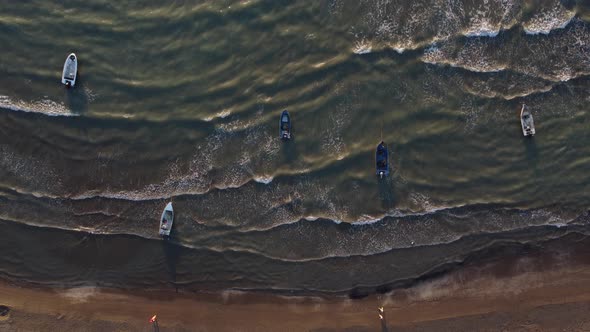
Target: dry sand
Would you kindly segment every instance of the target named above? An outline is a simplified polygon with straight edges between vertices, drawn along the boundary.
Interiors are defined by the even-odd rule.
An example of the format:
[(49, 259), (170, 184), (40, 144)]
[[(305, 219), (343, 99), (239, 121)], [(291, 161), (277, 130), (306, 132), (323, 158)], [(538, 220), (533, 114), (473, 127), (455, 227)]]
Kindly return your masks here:
[(388, 331), (590, 331), (590, 266), (584, 257), (558, 259), (554, 257), (549, 261), (544, 257), (522, 257), (515, 259), (505, 259), (480, 266), (467, 266), (446, 275), (422, 282), (410, 288), (369, 296), (362, 299), (352, 300), (342, 296), (324, 297), (289, 297), (267, 294), (256, 294), (231, 291), (216, 294), (178, 293), (171, 291), (127, 291), (87, 287), (72, 289), (42, 289), (0, 283), (0, 304), (12, 308), (8, 314), (0, 317), (0, 331), (153, 331), (148, 319), (154, 314), (158, 314), (160, 331), (383, 331), (376, 311), (379, 306), (384, 306)]

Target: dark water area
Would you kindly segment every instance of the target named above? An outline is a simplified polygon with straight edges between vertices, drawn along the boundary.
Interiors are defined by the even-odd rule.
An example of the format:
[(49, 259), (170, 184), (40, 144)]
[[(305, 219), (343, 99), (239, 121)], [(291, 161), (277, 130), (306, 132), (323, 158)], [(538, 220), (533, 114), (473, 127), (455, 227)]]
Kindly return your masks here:
[[(0, 0), (0, 45), (4, 45), (0, 61), (0, 219), (6, 231), (0, 234), (4, 255), (0, 267), (5, 278), (60, 286), (93, 284), (123, 287), (179, 287), (193, 290), (234, 289), (340, 293), (370, 289), (412, 280), (505, 244), (541, 243), (573, 233), (588, 235), (590, 143), (588, 104), (590, 83), (590, 8), (585, 1), (470, 1), (452, 0), (386, 1), (201, 1), (149, 2), (65, 1), (58, 3), (31, 1), (24, 3)], [(374, 148), (383, 139), (390, 149), (391, 176), (379, 180), (374, 173)], [(67, 90), (59, 83), (64, 60), (71, 51), (79, 56), (77, 87)], [(176, 214), (171, 241), (161, 241), (157, 231), (160, 214), (167, 202), (172, 200)], [(533, 139), (522, 137), (518, 115), (524, 103), (533, 113), (538, 133)], [(285, 143), (278, 138), (279, 115), (288, 108), (293, 121), (293, 140)]]
[[(128, 235), (107, 235), (29, 226), (2, 220), (5, 238), (0, 247), (5, 254), (0, 258), (3, 268), (1, 274), (3, 278), (16, 282), (55, 287), (94, 286), (133, 289), (172, 289), (184, 291), (219, 291), (230, 289), (272, 292), (282, 294), (346, 295), (354, 299), (376, 292), (381, 293), (402, 287), (407, 287), (466, 266), (479, 266), (499, 260), (507, 261), (520, 257), (533, 257), (542, 255), (557, 262), (565, 257), (577, 263), (587, 259), (589, 239), (587, 226), (564, 227), (538, 226), (524, 230), (468, 236), (452, 243), (392, 250), (377, 255), (340, 257), (303, 261), (289, 261), (267, 257), (249, 252), (221, 251), (183, 247), (169, 241), (160, 241)], [(340, 231), (346, 232), (350, 226), (340, 225)]]

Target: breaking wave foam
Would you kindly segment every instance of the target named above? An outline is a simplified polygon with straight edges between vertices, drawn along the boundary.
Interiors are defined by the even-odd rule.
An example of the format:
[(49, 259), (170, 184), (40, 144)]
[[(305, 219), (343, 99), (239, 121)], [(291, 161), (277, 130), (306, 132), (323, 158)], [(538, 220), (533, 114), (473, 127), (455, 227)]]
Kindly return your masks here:
[(548, 34), (557, 29), (563, 29), (572, 21), (576, 13), (565, 10), (560, 4), (558, 4), (550, 11), (544, 11), (536, 15), (531, 19), (523, 24), (524, 32), (530, 35), (544, 34)]
[(12, 111), (21, 112), (38, 113), (50, 116), (76, 116), (78, 115), (72, 112), (64, 105), (48, 99), (44, 99), (33, 103), (27, 103), (23, 101), (13, 101), (10, 97), (6, 96), (0, 95), (0, 109)]

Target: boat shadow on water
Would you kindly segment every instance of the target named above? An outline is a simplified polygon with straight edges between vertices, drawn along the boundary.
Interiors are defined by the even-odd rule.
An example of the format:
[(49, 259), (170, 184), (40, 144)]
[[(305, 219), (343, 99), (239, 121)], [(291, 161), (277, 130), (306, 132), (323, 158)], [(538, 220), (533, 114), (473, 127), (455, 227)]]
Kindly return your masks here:
[(396, 172), (392, 171), (389, 176), (382, 178), (376, 176), (376, 180), (378, 184), (379, 196), (380, 201), (381, 199), (381, 204), (384, 209), (387, 210), (391, 209), (395, 207), (395, 186), (394, 176)]
[(283, 160), (289, 164), (291, 164), (299, 160), (299, 156), (298, 147), (295, 141), (294, 142), (294, 137), (295, 136), (291, 135), (291, 139), (283, 141), (281, 149), (283, 154)]
[(78, 75), (76, 81), (76, 85), (72, 88), (65, 88), (65, 97), (66, 105), (73, 114), (79, 115), (83, 114), (87, 111), (89, 102), (87, 92), (86, 92), (84, 79)]
[(176, 268), (182, 251), (180, 246), (176, 243), (173, 232), (170, 237), (161, 241), (162, 243), (162, 247), (166, 263), (166, 266), (169, 277), (169, 282), (175, 289), (178, 293), (178, 286), (176, 280), (177, 270)]
[(524, 151), (524, 162), (527, 166), (527, 167), (532, 173), (532, 178), (535, 183), (541, 184), (542, 174), (542, 168), (543, 167), (539, 168), (539, 154), (537, 145), (535, 139), (530, 137), (523, 137)]
[[(382, 207), (386, 210), (392, 209), (395, 205), (395, 185), (397, 172), (392, 163), (392, 157), (390, 149), (386, 150), (387, 166), (387, 175), (382, 176), (375, 174), (374, 176), (377, 182), (379, 194), (379, 198), (381, 202)], [(379, 170), (377, 168), (377, 173)], [(376, 156), (379, 158), (379, 155)]]
[(530, 137), (523, 137), (522, 141), (524, 145), (525, 148), (525, 152), (526, 160), (532, 162), (536, 163), (538, 159), (538, 150), (535, 139)]

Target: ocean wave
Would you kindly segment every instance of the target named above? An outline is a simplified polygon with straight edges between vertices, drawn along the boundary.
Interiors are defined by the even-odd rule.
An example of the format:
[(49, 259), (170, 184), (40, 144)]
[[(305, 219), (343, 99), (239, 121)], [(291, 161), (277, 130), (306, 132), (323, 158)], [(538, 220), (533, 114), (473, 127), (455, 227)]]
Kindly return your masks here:
[(437, 65), (447, 65), (453, 67), (461, 68), (472, 72), (481, 73), (494, 73), (503, 71), (506, 69), (506, 65), (502, 65), (495, 63), (486, 61), (486, 58), (480, 58), (475, 62), (468, 62), (457, 59), (453, 59), (448, 55), (448, 51), (444, 50), (440, 45), (435, 43), (426, 48), (420, 59), (425, 63)]
[(486, 37), (490, 38), (497, 37), (500, 32), (507, 29), (512, 27), (503, 25), (500, 21), (495, 22), (489, 17), (484, 16), (487, 13), (478, 12), (478, 14), (470, 19), (468, 26), (460, 31), (462, 35), (469, 38), (476, 37)]
[(361, 40), (356, 42), (353, 48), (353, 53), (359, 55), (371, 53), (373, 48), (371, 44), (371, 43), (366, 40)]
[[(234, 231), (229, 232), (241, 234), (235, 240), (239, 242), (228, 244), (234, 250), (245, 248), (251, 251), (261, 252), (270, 257), (292, 260), (314, 260), (326, 258), (361, 256), (369, 256), (395, 250), (451, 243), (465, 237), (506, 232), (511, 232), (530, 227), (545, 226), (563, 227), (576, 221), (580, 216), (557, 215), (547, 210), (523, 210), (483, 205), (475, 205), (446, 209), (439, 212), (430, 211), (423, 214), (407, 214), (403, 217), (372, 218), (365, 216), (354, 223), (314, 216), (309, 216), (274, 227), (263, 230), (253, 230), (248, 232)], [(299, 237), (298, 244), (306, 247), (306, 243), (315, 243), (319, 238), (328, 237), (339, 244), (335, 247), (324, 245), (310, 252), (298, 254), (294, 259), (292, 253), (297, 250), (287, 243), (265, 249), (248, 243), (258, 243), (260, 238), (291, 238), (295, 233)], [(461, 225), (469, 217), (481, 219), (470, 231)], [(336, 229), (328, 224), (342, 225), (343, 229)], [(378, 235), (392, 232), (392, 237)], [(448, 232), (443, 230), (461, 229), (461, 232), (452, 231)], [(393, 243), (385, 242), (383, 237), (391, 239)], [(346, 229), (347, 236), (342, 237), (342, 232)], [(223, 243), (222, 238), (220, 238), (216, 242)], [(429, 231), (438, 232), (436, 236)]]
[[(380, 251), (364, 252), (349, 252), (340, 254), (336, 251), (314, 257), (291, 257), (273, 254), (252, 248), (231, 244), (224, 245), (222, 241), (215, 241), (216, 245), (208, 246), (203, 246), (187, 240), (174, 239), (170, 240), (170, 244), (193, 250), (209, 251), (219, 253), (244, 253), (259, 256), (264, 258), (282, 262), (298, 263), (303, 262), (312, 262), (355, 257), (367, 257), (403, 249), (423, 247), (431, 247), (453, 243), (469, 238), (478, 237), (495, 237), (499, 234), (507, 234), (517, 232), (524, 232), (528, 229), (543, 227), (551, 227), (562, 228), (568, 226), (574, 221), (587, 215), (586, 213), (571, 219), (558, 218), (549, 212), (544, 210), (526, 211), (534, 218), (545, 217), (549, 223), (537, 224), (516, 224), (512, 227), (499, 229), (493, 228), (489, 230), (456, 235), (444, 241), (428, 242), (417, 241), (405, 244), (401, 243), (382, 247)], [(31, 227), (50, 229), (56, 229), (64, 231), (82, 233), (91, 235), (114, 236), (132, 236), (151, 241), (162, 241), (157, 235), (151, 236), (134, 232), (115, 232), (103, 231), (87, 227), (66, 228), (60, 225), (48, 225), (27, 221), (15, 220), (1, 215), (0, 220), (13, 223), (21, 224)], [(458, 213), (466, 208), (449, 209), (449, 216)], [(372, 220), (364, 219), (359, 227), (376, 223)], [(513, 210), (517, 216), (525, 211)], [(585, 227), (583, 222), (579, 227)]]
[[(508, 235), (516, 233), (525, 233), (529, 230), (548, 228), (560, 229), (573, 226), (563, 222), (558, 222), (554, 224), (538, 225), (529, 225), (491, 232), (482, 232), (467, 234), (455, 237), (447, 241), (443, 241), (428, 243), (417, 243), (401, 246), (389, 247), (381, 251), (368, 253), (335, 254), (331, 254), (315, 257), (306, 257), (294, 258), (282, 256), (278, 256), (252, 249), (239, 246), (218, 246), (214, 247), (210, 246), (205, 247), (186, 243), (174, 243), (189, 249), (210, 251), (218, 253), (245, 253), (276, 261), (290, 263), (296, 263), (319, 262), (330, 260), (358, 258), (366, 258), (393, 252), (398, 250), (419, 249), (423, 249), (427, 247), (434, 247), (450, 245), (464, 241), (468, 239), (481, 238), (496, 238), (500, 235)], [(529, 242), (525, 239), (524, 242)]]
[[(420, 243), (412, 242), (406, 245), (391, 247), (384, 250), (368, 253), (342, 254), (344, 255), (334, 254), (317, 257), (301, 258), (295, 259), (286, 257), (282, 257), (265, 254), (257, 251), (247, 251), (250, 253), (258, 255), (275, 260), (289, 262), (318, 262), (336, 259), (349, 259), (355, 257), (363, 257), (365, 258), (377, 255), (381, 255), (399, 250), (403, 250), (416, 249), (428, 247), (435, 247), (449, 245), (463, 241), (467, 239), (471, 239), (475, 237), (496, 237), (501, 234), (508, 234), (518, 232), (525, 232), (529, 230), (548, 227), (558, 229), (566, 228), (572, 226), (566, 223), (558, 223), (539, 226), (535, 225), (531, 226), (526, 226), (503, 230), (496, 232), (483, 232), (457, 236), (447, 241), (443, 241), (427, 243)], [(232, 251), (241, 251), (241, 248), (232, 248)]]
[[(216, 185), (202, 186), (195, 183), (195, 190), (186, 189), (187, 183), (182, 184), (183, 179), (177, 179), (177, 181), (167, 181), (156, 184), (150, 184), (137, 190), (121, 190), (115, 191), (111, 190), (99, 189), (88, 190), (81, 193), (69, 194), (61, 194), (38, 190), (32, 191), (17, 187), (5, 187), (20, 194), (29, 195), (39, 198), (60, 199), (66, 199), (74, 201), (79, 201), (93, 199), (106, 199), (135, 202), (164, 200), (182, 196), (200, 196), (205, 195), (213, 191), (218, 191), (233, 190), (241, 188), (253, 183), (266, 184), (271, 184), (275, 176), (283, 176), (302, 175), (299, 173), (286, 173), (273, 176), (253, 176), (240, 182), (230, 183), (223, 185)], [(190, 176), (187, 176), (186, 181), (190, 181)]]
[[(475, 73), (497, 73), (510, 71), (511, 72), (525, 76), (533, 77), (554, 83), (561, 83), (566, 82), (580, 78), (590, 76), (590, 72), (581, 71), (579, 72), (573, 72), (567, 68), (564, 68), (556, 72), (550, 73), (533, 72), (525, 70), (516, 70), (507, 66), (503, 66), (495, 67), (489, 63), (481, 62), (478, 64), (464, 64), (448, 60), (432, 60), (427, 57), (422, 62), (435, 65), (446, 65)], [(552, 90), (556, 86), (553, 84), (537, 89), (532, 89), (525, 92), (513, 94), (508, 94), (494, 93), (491, 95), (479, 95), (486, 97), (501, 97), (507, 100), (523, 97), (539, 93), (544, 93)]]
[(530, 19), (528, 21), (521, 23), (526, 34), (532, 35), (543, 34), (547, 35), (548, 34), (555, 30), (563, 29), (569, 25), (575, 17), (577, 13), (566, 10), (559, 2), (556, 2), (555, 6), (551, 9), (547, 11), (542, 11), (536, 14)]
[[(360, 54), (388, 48), (401, 53), (407, 50), (418, 50), (434, 43), (464, 38), (495, 38), (502, 32), (519, 25), (522, 14), (522, 5), (515, 1), (505, 0), (487, 2), (483, 4), (472, 4), (468, 5), (460, 1), (452, 1), (448, 3), (432, 3), (426, 4), (420, 1), (404, 4), (398, 4), (391, 2), (362, 3), (356, 16), (352, 18), (350, 32), (356, 36), (352, 49), (353, 53)], [(533, 19), (537, 26), (543, 26), (547, 29), (555, 28), (545, 20)], [(552, 16), (556, 10), (550, 13), (540, 12), (539, 15)], [(332, 13), (338, 16), (342, 15), (342, 11)]]
[(70, 110), (63, 104), (47, 99), (43, 99), (35, 102), (29, 103), (22, 101), (13, 101), (9, 96), (0, 95), (0, 110), (9, 111), (19, 112), (36, 113), (43, 114), (49, 116), (79, 116)]
[[(472, 205), (444, 206), (435, 207), (430, 205), (425, 211), (413, 211), (396, 209), (380, 215), (376, 216), (365, 214), (353, 220), (347, 220), (336, 218), (330, 214), (325, 215), (319, 214), (301, 216), (297, 218), (284, 220), (278, 223), (273, 224), (266, 227), (255, 226), (249, 227), (242, 227), (233, 231), (243, 234), (266, 232), (303, 222), (311, 222), (320, 220), (330, 222), (338, 225), (345, 224), (356, 226), (364, 226), (384, 222), (388, 218), (393, 218), (397, 219), (401, 218), (425, 216), (447, 211), (472, 207), (478, 207), (482, 204), (476, 204)], [(490, 207), (495, 204), (489, 203)]]
[[(302, 198), (296, 196), (305, 193), (313, 192), (318, 201), (326, 200), (322, 187), (318, 187), (311, 183), (307, 184), (303, 183), (290, 189), (286, 187), (287, 191), (294, 193), (293, 197), (286, 198), (286, 192), (276, 190), (279, 188), (269, 188), (261, 187), (256, 181), (251, 180), (252, 187), (245, 192), (264, 188), (264, 192), (256, 194), (256, 200), (249, 203), (263, 208), (261, 216), (264, 220), (257, 218), (247, 218), (240, 222), (236, 221), (226, 222), (224, 218), (239, 218), (240, 213), (227, 215), (216, 209), (203, 215), (192, 217), (198, 219), (203, 217), (205, 227), (216, 224), (228, 226), (223, 232), (246, 235), (255, 233), (268, 232), (281, 229), (288, 225), (296, 225), (306, 221), (312, 221), (320, 219), (336, 224), (347, 224), (357, 227), (386, 223), (391, 219), (407, 218), (448, 213), (463, 209), (478, 209), (481, 204), (476, 204), (449, 206), (431, 202), (426, 198), (416, 194), (410, 195), (411, 205), (419, 208), (419, 210), (395, 209), (379, 214), (363, 214), (359, 216), (355, 216), (333, 205), (330, 198), (319, 210), (312, 213), (306, 213), (306, 208), (300, 208)], [(18, 189), (14, 191), (20, 194), (29, 194), (36, 198), (48, 198), (71, 203), (78, 201), (100, 199), (127, 201), (151, 201), (155, 204), (164, 199), (168, 200), (176, 196), (171, 197), (159, 195), (155, 197), (129, 197), (128, 192), (121, 193), (89, 193), (68, 197), (41, 195), (37, 193), (28, 193)], [(75, 215), (81, 215), (104, 213), (91, 207), (92, 210), (76, 209)], [(200, 197), (201, 204), (208, 205), (210, 200), (218, 200), (217, 194), (205, 197)], [(243, 195), (242, 191), (230, 193), (224, 200), (234, 201), (234, 197)], [(190, 200), (190, 194), (183, 194), (180, 200), (185, 201)], [(108, 228), (93, 230), (102, 233), (108, 233)], [(489, 207), (494, 207), (494, 203), (482, 203)], [(129, 231), (134, 234), (144, 234), (141, 231), (137, 232)], [(121, 225), (122, 229), (126, 229), (125, 225)], [(110, 204), (104, 202), (100, 204)]]
[(488, 37), (492, 38), (498, 36), (501, 30), (500, 29), (496, 29), (492, 27), (478, 27), (480, 28), (471, 29), (464, 31), (463, 34), (466, 37)]
[[(300, 269), (308, 262), (294, 262), (280, 260), (280, 273), (271, 277), (266, 275), (262, 278), (256, 278), (257, 282), (252, 282), (250, 273), (256, 273), (228, 258), (223, 263), (230, 264), (239, 275), (231, 276), (232, 280), (247, 281), (230, 284), (223, 290), (238, 291), (262, 291), (284, 293), (288, 295), (307, 294), (311, 293), (355, 296), (401, 287), (406, 287), (450, 271), (457, 266), (498, 258), (507, 253), (515, 253), (514, 249), (531, 247), (556, 248), (549, 245), (557, 240), (580, 241), (580, 236), (588, 237), (588, 227), (556, 231), (553, 227), (538, 227), (534, 229), (523, 229), (516, 232), (485, 234), (463, 239), (452, 244), (446, 244), (426, 252), (430, 259), (418, 268), (400, 271), (395, 264), (388, 268), (388, 273), (378, 278), (351, 274), (369, 267), (383, 267), (384, 259), (391, 257), (397, 262), (407, 261), (408, 250), (392, 256), (371, 258), (362, 256), (326, 259), (323, 272), (333, 271), (344, 258), (349, 269), (353, 262), (355, 267), (351, 271), (350, 278), (343, 283), (336, 282), (333, 278), (312, 280), (305, 278), (292, 283), (274, 279), (294, 273), (301, 277)], [(176, 286), (190, 287), (193, 283), (202, 290), (203, 281), (210, 281), (211, 274), (208, 272), (204, 279), (198, 273), (194, 276), (183, 272), (181, 280), (173, 281)], [(111, 285), (147, 287), (148, 283), (152, 287), (166, 284), (169, 280), (161, 280), (157, 277), (137, 280), (135, 284), (128, 284), (129, 279), (122, 279)], [(80, 280), (86, 276), (72, 273), (71, 278), (58, 280), (59, 286), (71, 288), (73, 284), (89, 286), (88, 280)], [(11, 277), (15, 280), (26, 281), (30, 279), (20, 271), (3, 271), (1, 275)], [(267, 260), (274, 260), (256, 254), (240, 253), (259, 257), (266, 267), (273, 271)], [(55, 277), (49, 281), (35, 281), (40, 277), (36, 274), (33, 283), (56, 284)], [(450, 246), (456, 249), (445, 255), (445, 250)], [(108, 281), (103, 281), (100, 285), (107, 285)], [(362, 276), (362, 283), (357, 280)], [(433, 255), (429, 253), (438, 252)]]
[(31, 227), (42, 229), (60, 230), (62, 231), (82, 233), (93, 235), (111, 235), (115, 236), (120, 235), (132, 235), (144, 238), (145, 239), (149, 239), (151, 238), (135, 234), (125, 233), (115, 233), (106, 231), (102, 231), (88, 227), (66, 227), (65, 225), (55, 224), (48, 224), (26, 220), (20, 220), (8, 217), (4, 215), (0, 215), (0, 221), (14, 223)]
[[(269, 184), (273, 181), (274, 177), (270, 176), (254, 176), (243, 181), (223, 184), (225, 185), (218, 184), (207, 186), (196, 186), (195, 190), (186, 189), (186, 183), (181, 185), (176, 183), (177, 181), (166, 182), (158, 184), (150, 184), (143, 188), (135, 190), (106, 191), (102, 190), (92, 190), (84, 193), (67, 196), (68, 199), (77, 200), (84, 200), (98, 198), (140, 202), (138, 201), (151, 201), (167, 199), (183, 196), (202, 196), (215, 191), (222, 191), (239, 189), (254, 183), (265, 184)], [(55, 196), (47, 195), (47, 197), (61, 197)], [(280, 175), (285, 177), (285, 174)], [(182, 189), (177, 189), (179, 187)]]
[(478, 63), (469, 63), (471, 64), (461, 63), (449, 60), (433, 60), (426, 58), (423, 62), (438, 65), (447, 65), (452, 67), (459, 68), (476, 73), (495, 73), (502, 72), (508, 68), (504, 65), (499, 66), (482, 61)]
[(552, 73), (549, 75), (543, 74), (539, 74), (539, 77), (544, 79), (550, 81), (557, 83), (561, 83), (570, 81), (585, 77), (590, 76), (590, 70), (588, 71), (573, 72), (570, 68), (562, 68), (562, 69)]
[[(221, 147), (221, 141), (212, 138), (200, 151), (210, 151), (207, 155), (196, 154), (190, 164), (188, 170), (181, 169), (175, 160), (168, 167), (166, 178), (159, 182), (150, 183), (136, 189), (128, 189), (116, 190), (109, 185), (103, 183), (104, 189), (88, 189), (72, 193), (64, 192), (65, 188), (54, 191), (50, 189), (40, 190), (45, 186), (36, 186), (36, 190), (20, 185), (11, 185), (9, 189), (25, 194), (29, 194), (39, 198), (66, 199), (77, 201), (98, 198), (127, 201), (152, 201), (184, 196), (203, 196), (215, 191), (219, 192), (236, 190), (258, 184), (269, 185), (279, 178), (281, 182), (291, 182), (291, 179), (302, 178), (325, 172), (331, 168), (339, 165), (343, 159), (356, 157), (373, 150), (372, 146), (356, 151), (354, 155), (344, 154), (336, 154), (332, 160), (318, 160), (318, 164), (313, 167), (305, 167), (294, 169), (279, 169), (270, 174), (255, 174), (250, 166), (251, 158), (242, 156), (232, 168), (225, 168), (220, 177), (212, 178), (211, 174), (215, 172), (213, 152)], [(25, 166), (27, 170), (24, 174), (32, 173), (28, 169), (30, 165), (26, 165), (25, 160), (21, 160), (6, 148), (6, 154), (0, 144), (0, 165), (4, 159), (8, 169), (14, 168), (15, 173), (21, 173)], [(47, 172), (48, 168), (37, 168)], [(52, 177), (59, 177), (53, 171)], [(46, 179), (50, 174), (45, 174)]]
[[(450, 41), (432, 44), (425, 48), (420, 58), (423, 63), (460, 68), (475, 73), (505, 73), (509, 75), (515, 74), (555, 83), (565, 82), (590, 74), (590, 59), (584, 55), (588, 46), (589, 33), (587, 24), (577, 19), (572, 19), (570, 26), (557, 34), (534, 37), (526, 37), (523, 41), (516, 39), (512, 42), (504, 42), (500, 43), (496, 40), (486, 39), (470, 39), (461, 45)], [(505, 54), (512, 54), (517, 52), (519, 56), (513, 59), (506, 58)], [(523, 93), (516, 93), (515, 96), (509, 96), (505, 99), (511, 99)], [(548, 88), (545, 84), (540, 90), (544, 92)]]
[(542, 88), (532, 89), (518, 93), (512, 93), (508, 94), (504, 92), (491, 91), (487, 92), (482, 91), (478, 91), (466, 86), (465, 88), (466, 92), (478, 97), (489, 98), (491, 99), (496, 98), (500, 98), (506, 100), (513, 100), (518, 98), (522, 98), (534, 95), (550, 92), (556, 86), (552, 85), (548, 85)]
[[(236, 246), (202, 246), (187, 242), (181, 242), (172, 240), (168, 240), (169, 243), (188, 249), (203, 251), (209, 251), (217, 253), (245, 253), (277, 261), (294, 263), (307, 262), (316, 262), (341, 258), (366, 257), (384, 253), (389, 251), (407, 248), (411, 246), (403, 247), (390, 248), (382, 252), (377, 252), (369, 254), (333, 255), (326, 255), (321, 257), (301, 258), (291, 258), (272, 255), (249, 248)], [(0, 216), (0, 221), (5, 222), (9, 222), (36, 228), (40, 229), (57, 230), (76, 233), (81, 233), (89, 235), (110, 236), (131, 236), (151, 241), (165, 241), (158, 236), (150, 237), (140, 234), (130, 232), (120, 233), (107, 232), (87, 227), (83, 227), (69, 228), (58, 225), (48, 225), (32, 222), (26, 222), (9, 218), (5, 216)], [(460, 237), (448, 242), (432, 243), (424, 246), (434, 246), (454, 242), (460, 240)]]
[(254, 176), (252, 180), (258, 183), (265, 184), (269, 184), (273, 181), (274, 177), (272, 176)]
[(204, 121), (209, 122), (217, 118), (223, 119), (232, 114), (231, 109), (226, 109), (216, 114), (209, 116), (204, 119)]

